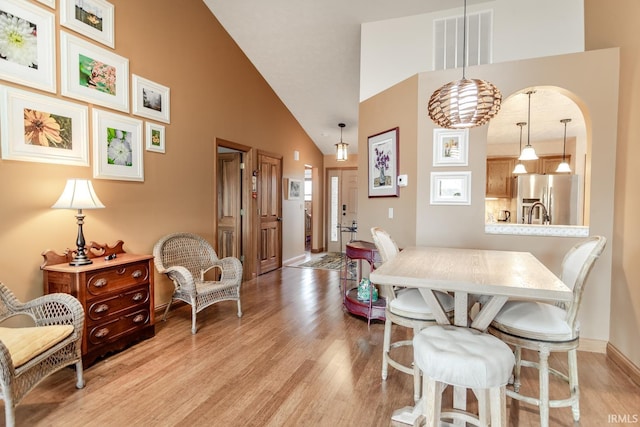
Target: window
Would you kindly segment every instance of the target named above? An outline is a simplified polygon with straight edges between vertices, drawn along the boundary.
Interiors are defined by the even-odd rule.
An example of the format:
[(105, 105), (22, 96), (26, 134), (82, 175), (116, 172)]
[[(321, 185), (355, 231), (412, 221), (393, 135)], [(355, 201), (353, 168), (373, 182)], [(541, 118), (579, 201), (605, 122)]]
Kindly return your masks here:
[[(434, 44), (433, 48), (434, 56), (434, 70), (452, 69), (463, 66), (463, 52), (464, 16), (454, 17), (434, 20)], [(491, 56), (492, 36), (491, 32), (492, 24), (492, 10), (467, 15), (467, 66), (491, 63)]]

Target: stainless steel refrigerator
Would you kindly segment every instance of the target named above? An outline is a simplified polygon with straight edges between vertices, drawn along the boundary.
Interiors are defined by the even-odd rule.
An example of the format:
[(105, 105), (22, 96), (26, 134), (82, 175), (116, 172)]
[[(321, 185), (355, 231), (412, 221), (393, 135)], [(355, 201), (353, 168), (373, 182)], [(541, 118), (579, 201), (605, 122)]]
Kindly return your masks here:
[(578, 175), (550, 175), (529, 174), (518, 176), (516, 182), (517, 223), (524, 224), (582, 225), (582, 198), (580, 192), (580, 180)]

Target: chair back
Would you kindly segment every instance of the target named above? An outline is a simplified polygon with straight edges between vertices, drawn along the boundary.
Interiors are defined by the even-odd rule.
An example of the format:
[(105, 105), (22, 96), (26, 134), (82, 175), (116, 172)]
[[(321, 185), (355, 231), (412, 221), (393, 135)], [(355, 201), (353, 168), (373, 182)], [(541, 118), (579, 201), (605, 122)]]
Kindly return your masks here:
[[(392, 259), (398, 254), (399, 250), (397, 245), (395, 242), (386, 231), (379, 227), (372, 227), (371, 232), (374, 243), (382, 260), (382, 264)], [(393, 286), (389, 285), (378, 285), (380, 291), (380, 295), (387, 300), (387, 304), (395, 298), (395, 294)]]
[(200, 278), (202, 271), (208, 269), (218, 258), (216, 252), (206, 240), (197, 234), (187, 233), (175, 233), (162, 237), (156, 244), (153, 251), (157, 268), (161, 271), (174, 266), (181, 266), (186, 268), (190, 272), (194, 279)]
[(574, 329), (579, 308), (582, 298), (585, 282), (595, 262), (599, 257), (603, 251), (606, 244), (606, 238), (602, 236), (593, 236), (577, 244), (567, 252), (562, 263), (562, 273), (560, 278), (566, 286), (573, 290), (573, 300), (567, 308), (567, 323)]

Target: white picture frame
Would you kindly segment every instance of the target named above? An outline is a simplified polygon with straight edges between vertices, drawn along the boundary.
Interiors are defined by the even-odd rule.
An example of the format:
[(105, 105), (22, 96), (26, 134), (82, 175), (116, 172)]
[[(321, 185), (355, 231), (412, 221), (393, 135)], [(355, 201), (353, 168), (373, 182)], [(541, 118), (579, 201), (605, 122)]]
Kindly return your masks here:
[(303, 188), (303, 184), (301, 180), (295, 179), (285, 178), (286, 200), (299, 200), (302, 198)]
[(142, 145), (142, 121), (131, 117), (98, 109), (92, 109), (93, 142), (93, 177), (99, 179), (123, 180), (132, 181), (144, 181), (144, 163)]
[(115, 48), (114, 17), (114, 5), (104, 0), (60, 0), (60, 14), (59, 21), (61, 25), (111, 48)]
[[(0, 86), (0, 103), (4, 108), (0, 108), (0, 134), (2, 153), (2, 159), (89, 167), (89, 156), (88, 107), (57, 98), (9, 87)], [(47, 131), (38, 131), (38, 127), (29, 125), (29, 120), (36, 120), (40, 123), (44, 121), (52, 124)]]
[(56, 94), (56, 55), (55, 32), (55, 15), (51, 12), (25, 1), (7, 0), (0, 0), (0, 15), (10, 15), (19, 20), (22, 25), (18, 29), (24, 32), (24, 28), (31, 28), (23, 35), (21, 44), (7, 42), (0, 58), (0, 79), (16, 83), (30, 88), (39, 89)]
[(150, 122), (145, 122), (145, 139), (146, 143), (145, 146), (147, 151), (149, 151), (161, 153), (165, 153), (165, 126)]
[(465, 171), (463, 172), (431, 172), (431, 187), (430, 201), (431, 205), (471, 205), (471, 171)]
[(55, 0), (37, 0), (38, 2), (47, 6), (53, 9), (55, 9)]
[(438, 128), (433, 131), (433, 167), (454, 166), (468, 166), (468, 129), (442, 129)]
[(166, 123), (170, 123), (170, 88), (151, 81), (134, 74), (132, 74), (132, 109), (133, 114), (154, 120), (160, 121)]
[(60, 31), (61, 61), (61, 89), (62, 95), (124, 112), (129, 112), (129, 63), (128, 59), (65, 32)]

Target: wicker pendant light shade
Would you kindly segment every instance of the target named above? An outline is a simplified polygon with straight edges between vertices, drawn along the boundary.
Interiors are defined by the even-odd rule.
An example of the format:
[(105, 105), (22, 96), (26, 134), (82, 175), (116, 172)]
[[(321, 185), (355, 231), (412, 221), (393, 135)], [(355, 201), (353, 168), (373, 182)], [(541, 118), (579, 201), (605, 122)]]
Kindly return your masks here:
[(496, 115), (500, 109), (502, 98), (501, 92), (492, 83), (478, 79), (463, 79), (449, 83), (436, 90), (431, 96), (428, 106), (429, 116), (435, 123), (444, 128), (468, 128), (483, 125)]

